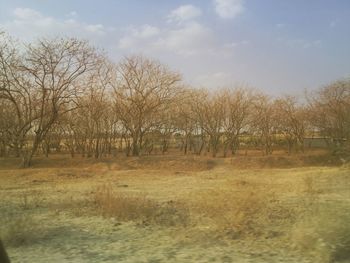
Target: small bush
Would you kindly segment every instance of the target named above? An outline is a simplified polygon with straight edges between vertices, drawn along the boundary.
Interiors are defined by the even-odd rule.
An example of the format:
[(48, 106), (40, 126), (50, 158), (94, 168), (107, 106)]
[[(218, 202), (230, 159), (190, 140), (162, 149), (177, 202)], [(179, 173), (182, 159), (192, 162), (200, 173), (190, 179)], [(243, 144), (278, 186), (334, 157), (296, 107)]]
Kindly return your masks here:
[(143, 224), (156, 224), (164, 226), (185, 226), (189, 224), (189, 209), (182, 203), (173, 201), (162, 203), (155, 201), (144, 196), (132, 196), (114, 191), (110, 186), (103, 185), (94, 192), (94, 202), (97, 208), (97, 211), (104, 216), (117, 218), (122, 221), (135, 221), (140, 222)]

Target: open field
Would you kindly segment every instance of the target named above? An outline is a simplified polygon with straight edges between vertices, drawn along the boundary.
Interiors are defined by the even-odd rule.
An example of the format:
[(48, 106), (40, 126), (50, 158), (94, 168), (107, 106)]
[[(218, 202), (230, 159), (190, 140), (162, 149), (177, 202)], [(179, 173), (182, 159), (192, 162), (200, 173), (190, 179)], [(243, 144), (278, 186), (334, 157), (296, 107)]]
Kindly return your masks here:
[(197, 0), (149, 1), (51, 1), (18, 0), (0, 2), (0, 263), (93, 263), (97, 262), (146, 263), (204, 262), (211, 263), (350, 263), (350, 33), (350, 0), (320, 1)]
[(16, 159), (0, 160), (0, 235), (3, 239), (13, 262), (350, 262), (350, 170), (348, 166), (318, 166), (309, 160), (301, 168), (292, 168), (296, 161), (299, 166), (302, 158), (284, 159), (277, 157), (264, 157), (213, 159), (203, 157), (173, 156), (126, 158), (96, 160), (56, 156), (34, 160), (32, 168), (16, 169)]

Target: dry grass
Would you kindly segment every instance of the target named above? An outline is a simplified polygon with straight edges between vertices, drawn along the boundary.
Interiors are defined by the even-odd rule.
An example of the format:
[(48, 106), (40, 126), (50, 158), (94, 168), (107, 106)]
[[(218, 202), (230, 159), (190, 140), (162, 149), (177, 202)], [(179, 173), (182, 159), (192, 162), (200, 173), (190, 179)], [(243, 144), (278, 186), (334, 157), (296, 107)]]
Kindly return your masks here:
[(342, 163), (341, 158), (330, 153), (331, 152), (323, 151), (322, 150), (309, 152), (289, 155), (284, 152), (280, 153), (276, 152), (271, 155), (267, 156), (255, 155), (239, 155), (232, 157), (230, 161), (232, 165), (236, 168), (245, 169), (250, 169), (254, 168), (259, 169), (282, 168), (306, 167), (325, 166), (340, 166)]
[(155, 224), (165, 226), (185, 226), (189, 224), (190, 219), (188, 210), (186, 206), (179, 202), (170, 201), (170, 202), (161, 203), (148, 198), (144, 195), (135, 195), (131, 196), (125, 193), (121, 193), (114, 190), (111, 186), (104, 185), (97, 188), (93, 195), (94, 202), (99, 213), (104, 216), (115, 218), (122, 221), (135, 221), (144, 224)]
[[(99, 173), (116, 169), (121, 170), (140, 169), (165, 170), (202, 171), (212, 169), (227, 161), (236, 168), (244, 169), (259, 168), (288, 168), (299, 167), (322, 166), (335, 166), (343, 164), (340, 157), (333, 154), (328, 151), (320, 149), (309, 149), (304, 153), (289, 155), (284, 151), (278, 150), (274, 151), (272, 155), (267, 156), (263, 156), (261, 151), (249, 149), (250, 150), (240, 150), (237, 155), (226, 158), (221, 158), (222, 154), (218, 154), (218, 158), (212, 158), (211, 155), (204, 155), (200, 156), (192, 154), (184, 155), (179, 152), (163, 155), (145, 155), (138, 157), (127, 157), (123, 155), (118, 155), (117, 163), (115, 157), (110, 156), (98, 159), (79, 156), (73, 158), (68, 154), (51, 154), (49, 158), (43, 157), (35, 157), (33, 160), (32, 168), (78, 168), (88, 169), (82, 172), (82, 177), (87, 177), (91, 176), (90, 171)], [(17, 169), (21, 160), (18, 158), (0, 158), (0, 170)]]
[(38, 223), (34, 220), (32, 215), (28, 214), (17, 214), (15, 215), (3, 215), (0, 222), (1, 222), (0, 231), (0, 235), (6, 245), (16, 247), (32, 244), (35, 240), (37, 240), (40, 235), (40, 227)]
[[(188, 254), (194, 253), (189, 244), (195, 244), (205, 254), (207, 247), (213, 248), (212, 258), (208, 258), (208, 262), (219, 255), (221, 250), (228, 255), (238, 253), (240, 244), (248, 251), (242, 258), (250, 257), (249, 252), (255, 253), (251, 259), (257, 262), (265, 255), (255, 256), (259, 253), (275, 253), (276, 257), (267, 262), (284, 262), (285, 253), (292, 253), (312, 262), (346, 262), (349, 256), (350, 212), (345, 204), (349, 201), (349, 167), (318, 167), (283, 169), (271, 169), (249, 168), (249, 162), (241, 165), (246, 165), (245, 169), (236, 169), (235, 162), (241, 160), (241, 155), (234, 160), (219, 158), (168, 156), (151, 156), (139, 158), (121, 159), (97, 161), (78, 159), (66, 166), (55, 162), (56, 168), (42, 168), (52, 164), (37, 162), (34, 168), (20, 170), (14, 169), (0, 170), (0, 234), (9, 248), (21, 257), (26, 249), (33, 250), (48, 246), (57, 252), (57, 242), (63, 242), (70, 248), (80, 249), (79, 255), (87, 254), (80, 242), (93, 246), (98, 243), (102, 246), (98, 253), (104, 253), (106, 258), (114, 253), (120, 254), (113, 245), (116, 237), (133, 248), (136, 242), (141, 245), (134, 249), (149, 252), (150, 247), (163, 256), (162, 246), (168, 246), (171, 251), (178, 249), (179, 256), (184, 252), (175, 246), (181, 243), (188, 248)], [(276, 157), (276, 162), (281, 164), (285, 161)], [(265, 157), (258, 158), (261, 162), (266, 161)], [(157, 166), (156, 161), (161, 161), (161, 166)], [(199, 258), (192, 258), (193, 262), (197, 262)], [(5, 218), (3, 211), (9, 212)], [(218, 244), (231, 244), (224, 247)], [(273, 165), (277, 165), (273, 156)], [(146, 238), (151, 233), (155, 236)], [(62, 237), (56, 233), (62, 233)], [(49, 259), (50, 253), (46, 253)]]
[(308, 254), (318, 262), (322, 263), (343, 262), (349, 262), (350, 258), (350, 210), (347, 206), (342, 208), (332, 205), (326, 204), (317, 209), (317, 213), (310, 213), (305, 215), (302, 219), (297, 222), (291, 232), (291, 239), (296, 247), (297, 248), (304, 253)]
[(277, 229), (279, 225), (283, 223), (287, 220), (290, 221), (295, 219), (293, 215), (295, 211), (291, 208), (282, 205), (276, 197), (275, 193), (266, 187), (251, 184), (246, 181), (242, 180), (237, 182), (238, 186), (224, 189), (220, 189), (204, 192), (198, 196), (198, 200), (194, 204), (194, 210), (203, 218), (207, 219), (212, 226), (220, 233), (225, 234), (234, 239), (246, 236), (262, 236), (271, 237), (278, 235), (277, 230), (271, 230), (272, 225)]
[(40, 207), (43, 203), (44, 202), (44, 198), (41, 191), (37, 190), (26, 190), (28, 191), (24, 191), (19, 194), (19, 205), (21, 209), (26, 210)]
[(349, 262), (350, 258), (350, 210), (346, 200), (343, 202), (336, 201), (338, 202), (331, 201), (325, 202), (320, 199), (320, 195), (322, 192), (318, 189), (315, 178), (311, 176), (306, 176), (304, 179), (304, 213), (300, 216), (290, 232), (291, 238), (293, 245), (303, 253), (309, 255), (317, 261), (321, 263), (344, 262)]

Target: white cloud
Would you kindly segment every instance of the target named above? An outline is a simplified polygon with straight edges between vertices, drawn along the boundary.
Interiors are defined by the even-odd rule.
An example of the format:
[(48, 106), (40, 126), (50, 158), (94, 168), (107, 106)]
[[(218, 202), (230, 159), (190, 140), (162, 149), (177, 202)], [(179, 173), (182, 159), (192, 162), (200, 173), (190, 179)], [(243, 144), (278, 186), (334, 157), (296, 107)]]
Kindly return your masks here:
[(192, 20), (200, 16), (201, 16), (202, 13), (200, 9), (192, 5), (183, 5), (173, 10), (168, 16), (168, 22), (172, 22), (181, 23), (183, 22)]
[(231, 76), (231, 74), (225, 72), (219, 71), (220, 72), (209, 73), (200, 75), (195, 78), (193, 82), (195, 86), (201, 86), (209, 88), (215, 88), (229, 86), (233, 84), (234, 83), (233, 76)]
[(43, 17), (38, 11), (28, 8), (16, 8), (13, 12), (15, 18), (23, 20), (33, 20), (42, 19)]
[(126, 52), (136, 53), (140, 52), (149, 55), (158, 57), (163, 54), (179, 55), (183, 57), (195, 56), (212, 57), (210, 56), (229, 57), (232, 53), (235, 45), (221, 43), (213, 31), (208, 27), (195, 20), (202, 15), (202, 11), (198, 8), (192, 5), (183, 5), (173, 10), (166, 18), (168, 23), (163, 23), (163, 27), (159, 28), (149, 25), (142, 25), (137, 27), (133, 26), (126, 28), (124, 36), (119, 39), (118, 48)]
[(243, 0), (214, 0), (215, 10), (218, 15), (222, 18), (227, 19), (233, 18), (237, 16), (243, 12), (244, 11)]
[(86, 25), (85, 28), (88, 32), (97, 33), (104, 33), (104, 26), (100, 24), (93, 24), (89, 25)]
[(194, 22), (181, 27), (176, 29), (169, 30), (157, 41), (156, 45), (161, 48), (164, 48), (182, 55), (191, 55), (210, 51), (214, 44), (214, 37), (211, 30), (198, 23)]
[(140, 28), (142, 29), (138, 31), (136, 35), (140, 37), (141, 38), (147, 38), (157, 36), (160, 32), (160, 31), (157, 27), (151, 26), (146, 24)]
[(131, 49), (144, 48), (150, 45), (155, 38), (156, 37), (160, 34), (160, 29), (154, 26), (153, 26), (146, 24), (139, 27), (130, 27), (126, 29), (126, 35), (122, 37), (119, 41), (118, 47), (122, 49)]
[(71, 17), (67, 19), (59, 19), (49, 16), (44, 15), (36, 10), (28, 8), (17, 8), (13, 11), (11, 20), (0, 23), (0, 27), (7, 31), (11, 34), (23, 40), (30, 41), (38, 37), (67, 36), (79, 37), (97, 42), (101, 36), (105, 36), (107, 32), (111, 30), (111, 28), (107, 28), (101, 24), (90, 24), (79, 21), (76, 19), (77, 13), (73, 11), (69, 14)]
[[(190, 77), (188, 81), (198, 80), (197, 84), (201, 83), (211, 87), (229, 82), (230, 77), (220, 72), (223, 61), (231, 61), (237, 45), (244, 45), (241, 41), (225, 44), (212, 29), (196, 20), (201, 16), (201, 9), (192, 8), (178, 8), (172, 11), (169, 16), (165, 16), (163, 21), (159, 21), (158, 26), (147, 24), (114, 29), (99, 23), (92, 24), (82, 21), (78, 14), (74, 11), (64, 14), (60, 17), (49, 16), (33, 9), (25, 8), (18, 8), (14, 10), (10, 19), (0, 22), (0, 27), (14, 36), (25, 41), (32, 41), (39, 37), (71, 36), (90, 40), (94, 46), (105, 48), (113, 60), (117, 60), (124, 55), (139, 53), (158, 59), (167, 63), (172, 67), (180, 70)], [(201, 75), (204, 71), (209, 76)], [(217, 73), (210, 74), (210, 70)]]
[(13, 12), (14, 19), (11, 24), (15, 26), (20, 27), (27, 25), (31, 25), (35, 27), (41, 27), (50, 26), (54, 23), (54, 19), (51, 17), (46, 17), (44, 16), (39, 12), (35, 10), (28, 8), (15, 8)]
[(137, 28), (133, 27), (128, 28), (125, 35), (119, 41), (118, 47), (125, 50), (131, 50), (135, 52), (157, 53), (158, 52), (170, 52), (178, 55), (187, 56), (212, 52), (216, 48), (221, 48), (217, 44), (213, 32), (208, 28), (196, 22), (192, 22), (174, 27), (165, 27), (161, 29), (148, 25), (143, 25)]

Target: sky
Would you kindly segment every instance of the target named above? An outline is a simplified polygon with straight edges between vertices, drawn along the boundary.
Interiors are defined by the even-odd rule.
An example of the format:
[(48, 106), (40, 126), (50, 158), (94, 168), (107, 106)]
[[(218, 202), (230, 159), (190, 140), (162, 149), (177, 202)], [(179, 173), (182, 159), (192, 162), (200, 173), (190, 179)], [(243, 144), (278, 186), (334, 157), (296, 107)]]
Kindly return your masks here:
[(157, 60), (183, 75), (185, 83), (192, 86), (213, 89), (220, 87), (243, 85), (258, 89), (272, 95), (281, 95), (285, 94), (300, 95), (306, 90), (317, 89), (338, 79), (350, 77), (350, 0), (344, 0), (120, 0), (101, 0), (97, 1), (87, 0), (0, 0), (0, 29), (25, 42), (32, 42), (41, 37), (72, 36), (88, 40), (95, 46), (106, 51), (110, 59), (116, 62), (129, 55), (143, 55)]

